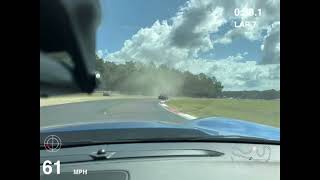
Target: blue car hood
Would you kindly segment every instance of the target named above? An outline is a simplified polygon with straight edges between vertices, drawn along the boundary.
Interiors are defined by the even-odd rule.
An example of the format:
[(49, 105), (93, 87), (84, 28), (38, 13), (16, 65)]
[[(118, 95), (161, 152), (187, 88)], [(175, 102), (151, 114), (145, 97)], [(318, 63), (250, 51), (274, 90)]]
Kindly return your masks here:
[(242, 120), (234, 119), (219, 117), (209, 117), (211, 118), (206, 118), (194, 120), (188, 123), (189, 125), (190, 126), (198, 129), (209, 134), (215, 135), (219, 135), (244, 136), (260, 138), (264, 138), (264, 139), (280, 141), (280, 128), (276, 128), (274, 127), (256, 123)]
[(210, 117), (206, 118), (191, 120), (186, 120), (186, 122), (182, 124), (173, 124), (165, 122), (147, 121), (134, 121), (114, 122), (92, 123), (75, 124), (71, 125), (67, 125), (52, 127), (41, 128), (40, 133), (58, 132), (75, 131), (82, 131), (104, 129), (117, 129), (140, 128), (169, 128), (192, 129), (196, 129), (211, 135), (243, 136), (247, 137), (262, 138), (264, 139), (280, 141), (280, 129), (278, 128), (251, 122), (242, 120), (234, 119), (219, 117)]

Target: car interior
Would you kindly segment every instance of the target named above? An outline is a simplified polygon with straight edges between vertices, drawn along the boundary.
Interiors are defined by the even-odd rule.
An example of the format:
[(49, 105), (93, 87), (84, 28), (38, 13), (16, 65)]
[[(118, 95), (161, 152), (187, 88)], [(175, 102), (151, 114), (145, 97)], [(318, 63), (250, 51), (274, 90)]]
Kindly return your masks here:
[[(233, 142), (186, 142), (182, 141), (170, 142), (163, 142), (152, 141), (141, 143), (134, 142), (112, 143), (103, 143), (87, 146), (70, 146), (62, 148), (57, 152), (53, 153), (48, 152), (44, 149), (40, 149), (40, 180), (91, 180), (95, 179), (122, 180), (162, 180), (166, 179), (179, 180), (211, 180), (215, 179), (232, 180), (271, 180), (280, 178), (280, 144)], [(95, 33), (100, 21), (100, 12), (98, 1), (92, 0), (40, 0), (40, 97), (77, 93), (90, 93), (98, 86), (99, 82), (91, 59), (95, 57)], [(44, 163), (47, 159), (53, 163), (60, 162), (60, 174), (53, 173), (49, 175), (44, 173)], [(159, 99), (168, 100), (167, 95), (162, 95)], [(56, 171), (57, 166), (52, 166), (52, 172)]]

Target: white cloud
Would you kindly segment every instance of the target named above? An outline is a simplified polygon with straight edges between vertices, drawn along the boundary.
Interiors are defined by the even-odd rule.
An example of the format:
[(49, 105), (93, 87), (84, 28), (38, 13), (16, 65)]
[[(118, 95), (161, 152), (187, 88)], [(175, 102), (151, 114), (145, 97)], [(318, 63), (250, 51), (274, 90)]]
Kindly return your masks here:
[(102, 50), (98, 50), (96, 53), (99, 58), (102, 58), (103, 57), (103, 53)]
[(99, 58), (103, 58), (103, 59), (107, 57), (109, 53), (110, 52), (106, 49), (102, 50), (98, 50), (96, 53)]
[[(250, 0), (245, 2), (248, 2), (246, 3), (242, 3), (242, 5), (239, 5), (238, 9), (248, 8), (261, 9), (261, 16), (255, 17), (245, 16), (238, 18), (238, 23), (241, 21), (252, 21), (256, 22), (256, 25), (251, 27), (251, 26), (244, 28), (235, 28), (230, 30), (222, 36), (214, 41), (214, 43), (228, 44), (232, 42), (233, 40), (237, 38), (242, 37), (246, 38), (252, 41), (264, 39), (267, 38), (262, 36), (263, 31), (268, 30), (269, 30), (272, 25), (276, 22), (278, 22), (279, 27), (280, 25), (280, 0)], [(234, 4), (239, 4), (239, 1), (234, 1)], [(234, 16), (230, 19), (234, 20), (236, 19)], [(277, 43), (280, 44), (280, 38)], [(261, 45), (264, 46), (264, 44)]]
[(189, 3), (187, 3), (187, 6), (181, 8), (176, 17), (172, 18), (173, 22), (173, 27), (170, 33), (170, 44), (179, 48), (186, 48), (194, 54), (196, 54), (200, 51), (204, 52), (208, 50), (213, 48), (213, 44), (210, 38), (210, 33), (217, 32), (219, 27), (225, 23), (227, 20), (223, 17), (224, 9), (220, 7), (216, 7), (212, 5), (212, 2), (209, 3), (204, 1), (192, 1)]
[[(254, 1), (248, 1), (245, 5), (242, 0), (220, 0), (216, 1), (208, 0), (190, 0), (184, 6), (180, 8), (176, 15), (170, 19), (170, 24), (166, 21), (157, 21), (150, 27), (142, 28), (134, 35), (130, 39), (126, 40), (122, 48), (118, 51), (104, 56), (105, 60), (121, 63), (128, 61), (135, 61), (147, 63), (152, 61), (156, 64), (166, 64), (181, 70), (188, 70), (194, 73), (198, 73), (203, 72), (209, 75), (213, 75), (222, 82), (226, 90), (257, 89), (268, 89), (272, 88), (279, 89), (279, 79), (280, 73), (279, 64), (259, 65), (255, 61), (246, 59), (244, 56), (248, 54), (247, 52), (222, 59), (202, 59), (198, 58), (198, 53), (213, 50), (215, 43), (229, 44), (237, 37), (244, 37), (253, 40), (261, 39), (263, 43), (261, 47), (264, 53), (272, 52), (274, 54), (280, 51), (280, 43), (277, 38), (273, 38), (274, 34), (278, 34), (276, 25), (270, 25), (279, 18), (278, 5), (278, 1), (266, 1), (262, 0)], [(244, 6), (262, 8), (262, 16), (257, 19), (259, 28), (247, 30), (235, 29), (229, 31), (219, 39), (211, 39), (210, 34), (218, 31), (220, 27), (234, 17), (233, 10), (236, 7), (242, 8)], [(262, 37), (262, 29), (268, 30), (267, 36)], [(271, 61), (265, 61), (264, 64), (268, 64)], [(275, 47), (274, 49), (268, 47)]]
[(242, 89), (251, 90), (279, 89), (280, 89), (280, 65), (278, 64), (259, 65), (254, 61), (245, 61), (244, 53), (242, 54), (238, 54), (235, 56), (230, 56), (224, 59), (219, 59), (215, 60), (209, 59), (195, 59), (183, 62), (176, 64), (175, 68), (182, 70), (188, 70), (192, 72), (197, 74), (202, 72), (210, 76), (215, 76), (218, 80), (222, 82), (224, 86), (224, 90), (244, 90)]
[(280, 63), (280, 22), (274, 22), (269, 28), (267, 34), (264, 38), (263, 47), (262, 45), (261, 49), (263, 53), (263, 56), (261, 64), (276, 64)]
[(219, 38), (218, 38), (213, 42), (215, 43), (226, 44), (224, 45), (232, 43), (236, 38), (244, 37), (245, 38), (252, 41), (262, 39), (262, 35), (261, 34), (263, 30), (264, 29), (256, 28), (251, 28), (250, 30), (247, 28), (236, 28), (229, 30), (229, 31)]

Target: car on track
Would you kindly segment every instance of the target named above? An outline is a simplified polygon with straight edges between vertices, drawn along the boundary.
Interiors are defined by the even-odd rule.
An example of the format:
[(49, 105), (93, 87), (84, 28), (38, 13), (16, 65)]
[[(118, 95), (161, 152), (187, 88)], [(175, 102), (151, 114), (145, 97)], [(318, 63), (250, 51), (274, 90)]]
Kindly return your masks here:
[(160, 94), (158, 97), (159, 100), (165, 100), (165, 101), (169, 99), (167, 95), (165, 94)]

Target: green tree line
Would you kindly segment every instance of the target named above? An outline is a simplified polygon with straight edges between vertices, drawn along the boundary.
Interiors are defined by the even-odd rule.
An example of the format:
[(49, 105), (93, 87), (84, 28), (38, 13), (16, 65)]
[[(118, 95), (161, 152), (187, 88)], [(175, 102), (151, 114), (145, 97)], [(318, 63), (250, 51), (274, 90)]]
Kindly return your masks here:
[(152, 63), (148, 64), (145, 64), (137, 62), (127, 62), (123, 64), (117, 64), (112, 62), (104, 61), (96, 56), (96, 66), (101, 75), (101, 86), (100, 90), (118, 91), (122, 93), (128, 94), (151, 95), (158, 95), (162, 93), (171, 96), (207, 97), (212, 98), (221, 96), (223, 88), (222, 84), (214, 77), (209, 77), (203, 73), (197, 74), (193, 74), (187, 70), (183, 72), (169, 67), (165, 65), (160, 65), (158, 66)]
[(222, 96), (226, 98), (231, 98), (248, 99), (280, 99), (280, 90), (276, 91), (278, 90), (270, 89), (272, 90), (256, 91), (226, 91), (222, 92)]

